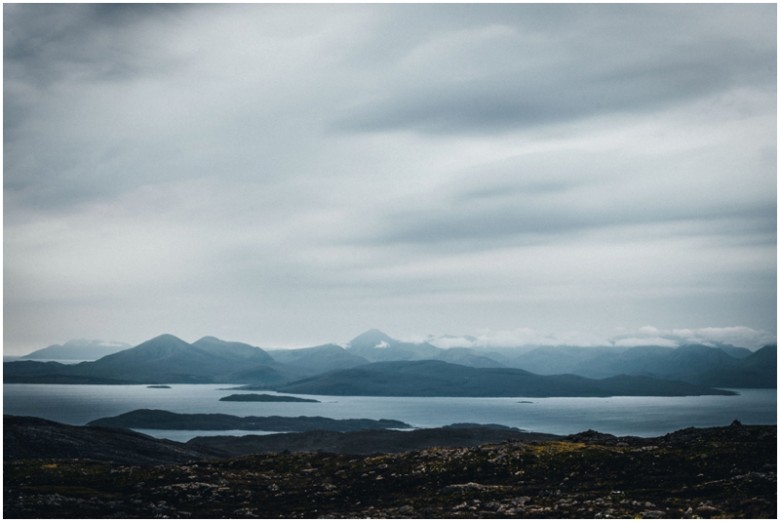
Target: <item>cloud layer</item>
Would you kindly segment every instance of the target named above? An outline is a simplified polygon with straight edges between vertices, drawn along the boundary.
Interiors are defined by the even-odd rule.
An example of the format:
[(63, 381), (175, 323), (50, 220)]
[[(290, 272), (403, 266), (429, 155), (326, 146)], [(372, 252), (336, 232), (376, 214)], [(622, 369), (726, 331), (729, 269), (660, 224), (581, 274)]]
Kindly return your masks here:
[[(675, 347), (694, 344), (711, 346), (726, 345), (757, 349), (767, 345), (776, 343), (776, 335), (772, 332), (760, 331), (745, 327), (709, 327), (693, 329), (680, 329), (664, 330), (649, 325), (633, 330), (620, 328), (608, 335), (602, 336), (576, 331), (547, 333), (528, 328), (517, 328), (510, 330), (484, 330), (474, 335), (455, 336), (451, 335), (438, 336), (434, 335), (429, 336), (424, 340), (440, 348), (466, 347), (471, 348), (540, 347), (549, 346), (562, 346), (597, 347), (612, 346), (620, 347), (653, 346)], [(412, 339), (419, 342), (423, 339)]]
[(615, 328), (659, 324), (668, 332), (734, 325), (760, 332), (776, 331), (776, 7), (772, 5), (15, 5), (4, 8), (4, 339), (7, 352), (27, 351), (71, 338), (98, 337), (138, 342), (165, 331), (192, 338), (208, 334), (266, 345), (343, 341), (372, 326), (407, 337), (437, 332), (515, 331), (522, 325), (545, 332), (586, 332), (594, 338), (611, 338)]

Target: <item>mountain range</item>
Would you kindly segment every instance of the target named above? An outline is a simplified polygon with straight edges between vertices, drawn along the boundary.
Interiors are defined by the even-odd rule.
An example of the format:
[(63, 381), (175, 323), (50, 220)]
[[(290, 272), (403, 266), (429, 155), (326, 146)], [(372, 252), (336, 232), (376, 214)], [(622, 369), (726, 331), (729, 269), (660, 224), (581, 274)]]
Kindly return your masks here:
[(222, 383), (243, 384), (254, 388), (313, 394), (465, 396), (584, 396), (626, 395), (695, 395), (717, 393), (711, 387), (776, 387), (776, 346), (766, 346), (755, 352), (735, 347), (716, 347), (692, 345), (675, 348), (653, 346), (622, 348), (613, 346), (588, 348), (563, 346), (494, 350), (461, 347), (439, 348), (428, 342), (414, 343), (398, 341), (378, 330), (368, 330), (344, 346), (329, 344), (300, 349), (264, 349), (248, 344), (204, 337), (193, 343), (165, 334), (93, 361), (70, 364), (26, 360), (4, 363), (4, 382), (61, 383), (141, 383), (146, 384), (177, 383)]

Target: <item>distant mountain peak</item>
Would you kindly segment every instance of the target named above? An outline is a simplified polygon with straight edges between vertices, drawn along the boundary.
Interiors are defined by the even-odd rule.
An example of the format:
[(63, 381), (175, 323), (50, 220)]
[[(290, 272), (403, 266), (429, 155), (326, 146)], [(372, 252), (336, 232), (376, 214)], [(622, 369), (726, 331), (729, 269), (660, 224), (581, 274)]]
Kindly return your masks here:
[(172, 334), (164, 333), (153, 338), (149, 340), (144, 343), (155, 342), (173, 342), (184, 343), (186, 342)]
[(371, 329), (354, 338), (349, 343), (349, 347), (356, 348), (385, 348), (395, 344), (398, 344), (399, 342), (378, 329)]
[(162, 334), (146, 341), (129, 350), (147, 351), (168, 350), (185, 350), (194, 349), (193, 346), (179, 338), (171, 334)]
[(204, 346), (229, 346), (233, 345), (252, 346), (242, 342), (229, 341), (212, 336), (205, 336), (192, 343), (193, 346), (203, 347)]

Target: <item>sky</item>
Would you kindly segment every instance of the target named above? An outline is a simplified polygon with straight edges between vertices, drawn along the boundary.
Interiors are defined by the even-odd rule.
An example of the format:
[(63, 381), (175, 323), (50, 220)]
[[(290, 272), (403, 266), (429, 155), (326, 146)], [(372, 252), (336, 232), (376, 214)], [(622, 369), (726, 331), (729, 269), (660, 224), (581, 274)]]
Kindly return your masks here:
[(19, 354), (79, 337), (136, 343), (167, 332), (192, 342), (205, 334), (271, 348), (347, 341), (366, 329), (378, 328), (399, 339), (469, 335), (486, 345), (720, 342), (756, 347), (777, 338), (777, 167), (776, 6), (772, 4), (697, 5), (477, 4), (445, 5), (194, 5), (4, 4), (3, 353)]

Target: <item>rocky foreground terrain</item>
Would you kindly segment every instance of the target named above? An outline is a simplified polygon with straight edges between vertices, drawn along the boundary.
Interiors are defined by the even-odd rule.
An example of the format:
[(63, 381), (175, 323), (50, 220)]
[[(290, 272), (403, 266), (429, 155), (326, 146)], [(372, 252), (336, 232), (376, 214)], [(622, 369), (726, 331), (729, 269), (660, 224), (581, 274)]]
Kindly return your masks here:
[(591, 431), (548, 442), (510, 441), (469, 448), (432, 448), (402, 453), (361, 456), (318, 452), (273, 454), (227, 458), (216, 458), (161, 465), (130, 465), (90, 459), (16, 458), (4, 461), (4, 518), (92, 518), (217, 517), (394, 518), (613, 518), (777, 518), (776, 426), (743, 426), (737, 422), (726, 428), (688, 429), (655, 438), (615, 437)]

